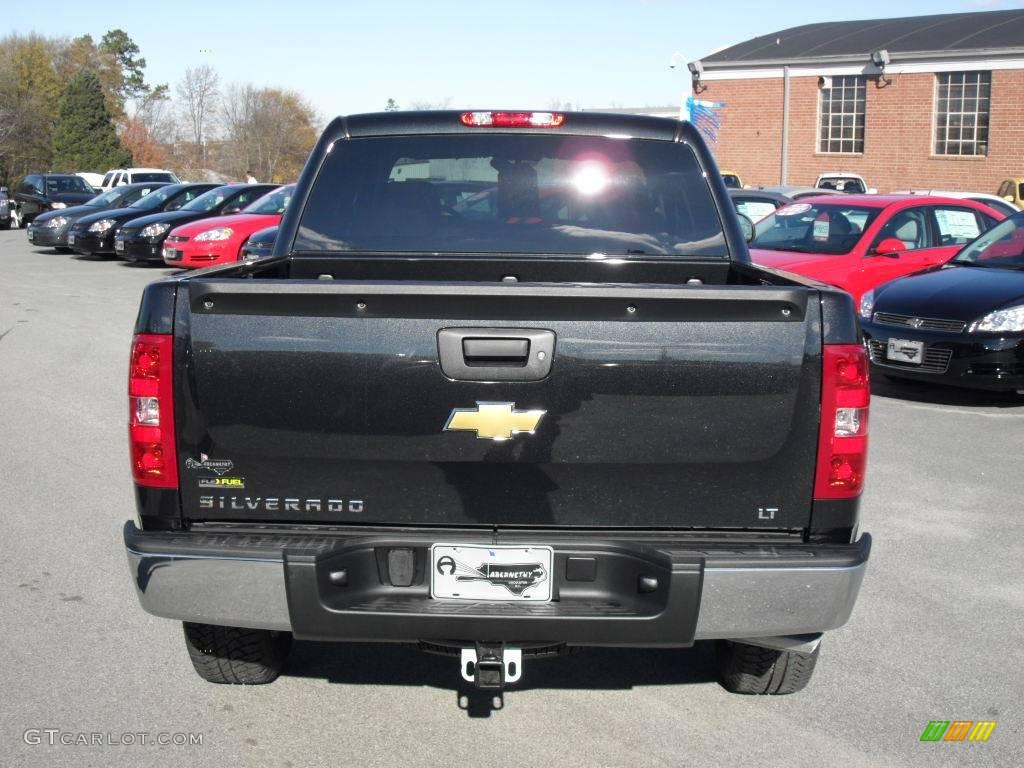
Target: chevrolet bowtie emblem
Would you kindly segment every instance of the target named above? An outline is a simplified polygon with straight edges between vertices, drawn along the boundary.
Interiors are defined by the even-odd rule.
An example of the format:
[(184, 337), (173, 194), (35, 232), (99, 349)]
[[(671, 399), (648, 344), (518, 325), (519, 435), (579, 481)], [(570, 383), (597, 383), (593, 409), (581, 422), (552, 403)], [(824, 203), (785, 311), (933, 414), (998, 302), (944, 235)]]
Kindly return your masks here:
[(452, 411), (443, 431), (475, 431), (479, 439), (507, 440), (519, 433), (534, 433), (546, 411), (542, 410), (515, 410), (514, 403), (478, 402), (476, 408), (457, 408)]

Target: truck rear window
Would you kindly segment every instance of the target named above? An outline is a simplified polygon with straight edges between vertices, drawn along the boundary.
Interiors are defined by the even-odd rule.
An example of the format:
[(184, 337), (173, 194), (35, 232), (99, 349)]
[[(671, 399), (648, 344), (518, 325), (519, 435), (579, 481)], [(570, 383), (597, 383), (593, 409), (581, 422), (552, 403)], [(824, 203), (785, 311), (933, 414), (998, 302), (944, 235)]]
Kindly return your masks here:
[(707, 181), (692, 150), (687, 145), (658, 141), (563, 135), (461, 134), (339, 139), (326, 159), (309, 194), (293, 246), (294, 252), (387, 252), (486, 254), (599, 254), (621, 256), (697, 256), (722, 258), (728, 255), (721, 224)]

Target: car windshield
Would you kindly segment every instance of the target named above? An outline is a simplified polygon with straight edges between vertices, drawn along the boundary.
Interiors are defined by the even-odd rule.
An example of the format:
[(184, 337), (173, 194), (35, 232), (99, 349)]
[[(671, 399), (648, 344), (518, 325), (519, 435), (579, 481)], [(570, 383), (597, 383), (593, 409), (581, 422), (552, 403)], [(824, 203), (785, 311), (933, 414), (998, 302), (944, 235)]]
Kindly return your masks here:
[(150, 210), (157, 208), (181, 191), (183, 187), (175, 186), (170, 186), (157, 189), (128, 206), (134, 208)]
[(777, 207), (776, 203), (769, 199), (754, 197), (737, 197), (732, 198), (735, 206), (738, 212), (750, 218), (752, 222), (757, 222), (775, 211)]
[(191, 201), (187, 205), (183, 206), (181, 210), (195, 211), (204, 212), (212, 210), (224, 202), (224, 201), (232, 190), (232, 187), (218, 187), (207, 192)]
[(293, 246), (296, 251), (453, 253), (486, 254), (686, 255), (721, 258), (728, 255), (721, 222), (706, 179), (693, 151), (684, 144), (662, 141), (556, 134), (534, 135), (486, 133), (349, 139), (336, 142), (311, 189)]
[(179, 180), (171, 172), (132, 172), (131, 177), (133, 183), (146, 182), (165, 182), (174, 183)]
[(964, 247), (951, 263), (962, 265), (1024, 269), (1024, 212), (1013, 215), (1001, 222)]
[(89, 193), (93, 191), (80, 176), (62, 176), (60, 177), (46, 177), (45, 182), (45, 191), (47, 195), (66, 193)]
[(271, 215), (275, 214), (279, 215), (284, 213), (289, 203), (294, 192), (294, 185), (290, 185), (273, 191), (256, 200), (241, 212), (247, 213)]
[(130, 205), (155, 189), (155, 187), (133, 187), (121, 186), (108, 191), (89, 201), (89, 205), (98, 205), (108, 207), (114, 207), (120, 205)]
[(824, 189), (834, 190), (846, 193), (853, 193), (862, 194), (866, 192), (866, 187), (862, 180), (857, 178), (839, 177), (827, 177), (818, 182), (818, 187)]
[(754, 239), (750, 244), (752, 248), (836, 255), (848, 253), (860, 239), (864, 231), (879, 214), (882, 209), (829, 203), (793, 203), (782, 208), (760, 221), (756, 226)]

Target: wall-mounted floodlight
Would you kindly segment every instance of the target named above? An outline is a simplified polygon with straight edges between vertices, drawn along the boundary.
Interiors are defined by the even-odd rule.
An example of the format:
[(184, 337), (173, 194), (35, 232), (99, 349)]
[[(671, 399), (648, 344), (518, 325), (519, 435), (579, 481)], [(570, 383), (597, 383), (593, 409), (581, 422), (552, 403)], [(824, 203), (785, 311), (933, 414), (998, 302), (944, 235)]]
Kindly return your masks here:
[(891, 79), (885, 77), (885, 71), (887, 66), (891, 61), (889, 52), (885, 49), (881, 49), (871, 52), (870, 57), (872, 64), (879, 69), (879, 76), (881, 81), (888, 85), (892, 83)]
[(702, 77), (704, 73), (704, 67), (700, 59), (687, 64), (690, 72), (694, 89), (701, 90), (702, 81)]

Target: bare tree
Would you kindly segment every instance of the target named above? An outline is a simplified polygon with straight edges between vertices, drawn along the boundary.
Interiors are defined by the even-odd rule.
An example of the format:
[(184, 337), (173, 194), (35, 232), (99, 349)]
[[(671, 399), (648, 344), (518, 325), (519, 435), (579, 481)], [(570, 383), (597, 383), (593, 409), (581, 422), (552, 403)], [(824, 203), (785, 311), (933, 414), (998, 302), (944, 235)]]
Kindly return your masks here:
[(209, 118), (215, 112), (219, 95), (219, 79), (215, 70), (210, 65), (203, 65), (198, 67), (186, 69), (184, 77), (176, 87), (176, 91), (183, 104), (192, 128), (192, 138), (197, 145), (201, 145), (205, 136)]
[(250, 84), (241, 85), (233, 84), (227, 90), (223, 99), (221, 115), (226, 145), (226, 163), (232, 174), (238, 176), (245, 170), (254, 170), (259, 178), (270, 181), (292, 180), (297, 176), (317, 137), (318, 118), (314, 110), (297, 92), (273, 88), (257, 88)]
[(443, 110), (449, 108), (452, 100), (451, 97), (446, 97), (435, 102), (425, 101), (415, 101), (411, 102), (410, 107), (413, 110)]

